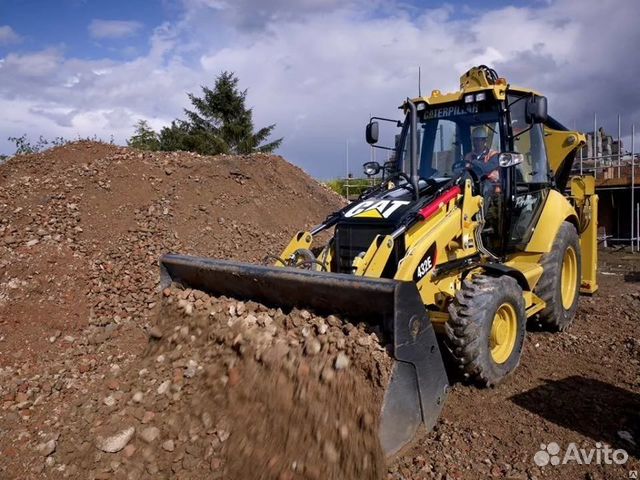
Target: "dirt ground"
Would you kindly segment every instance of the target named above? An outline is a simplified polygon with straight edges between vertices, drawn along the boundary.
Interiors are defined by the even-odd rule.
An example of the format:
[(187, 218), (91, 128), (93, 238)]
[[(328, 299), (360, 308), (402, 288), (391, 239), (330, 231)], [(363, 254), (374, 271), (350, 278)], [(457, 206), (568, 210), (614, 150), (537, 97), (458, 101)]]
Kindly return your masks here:
[[(253, 302), (211, 297), (199, 290), (166, 288), (156, 312), (148, 346), (138, 360), (125, 371), (112, 372), (107, 383), (64, 416), (52, 456), (70, 478), (274, 478), (301, 479), (347, 478), (380, 479), (385, 471), (384, 456), (378, 440), (378, 414), (392, 361), (376, 338), (361, 327), (352, 326), (346, 335), (344, 321), (336, 317), (322, 318), (302, 309), (285, 312)], [(55, 477), (56, 470), (42, 471), (46, 476)]]
[[(640, 470), (640, 325), (640, 254), (600, 252), (599, 277), (600, 291), (592, 297), (581, 297), (577, 317), (567, 332), (556, 334), (528, 331), (522, 362), (514, 374), (496, 388), (481, 390), (458, 383), (453, 386), (437, 428), (390, 467), (390, 478), (399, 479), (443, 478), (460, 479), (494, 478), (529, 479), (628, 479), (631, 471)], [(625, 449), (629, 460), (623, 465), (608, 464), (596, 465), (575, 462), (561, 463), (571, 443), (587, 451), (608, 443), (612, 449)], [(560, 464), (538, 467), (534, 461), (536, 453), (552, 441), (560, 446)]]
[[(162, 426), (157, 447), (151, 454), (143, 430), (153, 438), (155, 423), (180, 404), (180, 391), (169, 391), (164, 402), (138, 405), (133, 395), (159, 389), (147, 374), (161, 352), (149, 357), (149, 338), (162, 296), (158, 286), (157, 257), (169, 251), (258, 262), (268, 254), (278, 254), (295, 231), (319, 223), (325, 215), (340, 207), (343, 201), (279, 157), (257, 156), (208, 158), (190, 154), (149, 154), (102, 144), (81, 142), (0, 165), (0, 478), (203, 478), (187, 467), (163, 473), (162, 452), (173, 454)], [(528, 332), (522, 363), (513, 376), (496, 388), (481, 390), (459, 383), (454, 384), (437, 427), (387, 465), (384, 476), (390, 479), (453, 479), (500, 478), (525, 479), (627, 479), (640, 466), (640, 256), (622, 252), (600, 252), (599, 294), (581, 299), (576, 321), (566, 333)], [(130, 447), (110, 454), (86, 439), (108, 436), (105, 431), (127, 418), (138, 426)], [(595, 452), (591, 464), (554, 464), (553, 453), (560, 459), (573, 447)], [(224, 478), (224, 457), (213, 454), (206, 459), (213, 478)], [(625, 465), (605, 464), (607, 446), (627, 452)], [(318, 478), (365, 478), (359, 470), (328, 470)], [(255, 478), (314, 478), (300, 467), (301, 476), (287, 477), (274, 460), (274, 474), (256, 473)], [(190, 381), (187, 358), (164, 373)], [(190, 457), (204, 458), (208, 450), (199, 447), (181, 453), (180, 466)], [(188, 432), (176, 435), (174, 450), (194, 437)], [(215, 427), (206, 433), (221, 442), (226, 429)], [(335, 452), (328, 446), (322, 461), (330, 463)], [(322, 353), (337, 355), (328, 345)]]

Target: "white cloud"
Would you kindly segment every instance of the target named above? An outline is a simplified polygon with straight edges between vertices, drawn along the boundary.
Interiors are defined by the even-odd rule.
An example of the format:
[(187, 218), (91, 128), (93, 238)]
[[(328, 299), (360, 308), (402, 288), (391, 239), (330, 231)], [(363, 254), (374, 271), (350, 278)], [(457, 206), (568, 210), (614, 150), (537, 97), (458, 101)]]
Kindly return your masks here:
[[(623, 10), (614, 0), (585, 0), (577, 10), (571, 0), (559, 0), (535, 7), (509, 7), (457, 15), (451, 6), (426, 11), (387, 2), (365, 3), (358, 0), (338, 4), (333, 0), (268, 0), (258, 3), (247, 0), (185, 0), (185, 12), (178, 20), (155, 27), (147, 54), (127, 61), (72, 59), (53, 49), (19, 55), (9, 53), (0, 64), (0, 110), (0, 132), (18, 136), (22, 134), (69, 137), (97, 135), (107, 140), (112, 133), (121, 144), (132, 134), (134, 122), (143, 117), (157, 128), (182, 115), (182, 109), (189, 106), (185, 92), (200, 93), (200, 85), (210, 85), (223, 69), (236, 72), (241, 88), (249, 88), (248, 102), (254, 109), (255, 127), (276, 123), (274, 138), (285, 136), (280, 153), (318, 177), (328, 177), (344, 173), (345, 145), (349, 141), (351, 165), (361, 164), (369, 156), (362, 129), (370, 114), (399, 118), (397, 107), (405, 97), (417, 95), (417, 68), (421, 65), (423, 94), (435, 89), (450, 91), (457, 89), (459, 76), (473, 64), (488, 63), (514, 84), (531, 87), (549, 96), (550, 113), (569, 126), (590, 129), (594, 110), (613, 131), (617, 113), (623, 114), (623, 125), (640, 122), (640, 106), (630, 100), (637, 97), (635, 82), (640, 75), (640, 61), (633, 50), (640, 41), (640, 31), (633, 25), (640, 12), (640, 2), (626, 2)], [(254, 6), (265, 14), (253, 25), (245, 21)], [(0, 137), (0, 151), (11, 149)]]
[(129, 37), (135, 35), (143, 26), (140, 22), (134, 21), (112, 20), (93, 19), (89, 25), (88, 30), (92, 38), (97, 39), (117, 39)]
[(277, 23), (302, 18), (306, 15), (334, 11), (339, 8), (343, 9), (357, 2), (338, 0), (211, 0), (188, 0), (196, 5), (210, 6), (222, 12), (222, 16), (227, 23), (231, 23), (239, 29), (248, 30), (263, 29), (268, 23)]
[(57, 72), (63, 58), (60, 52), (55, 49), (47, 49), (42, 51), (29, 54), (20, 55), (11, 53), (6, 56), (3, 63), (0, 67), (1, 71), (14, 79), (19, 77), (26, 78), (33, 78), (44, 77), (49, 78)]
[(0, 45), (8, 45), (18, 43), (21, 41), (21, 37), (8, 25), (2, 25), (0, 28)]

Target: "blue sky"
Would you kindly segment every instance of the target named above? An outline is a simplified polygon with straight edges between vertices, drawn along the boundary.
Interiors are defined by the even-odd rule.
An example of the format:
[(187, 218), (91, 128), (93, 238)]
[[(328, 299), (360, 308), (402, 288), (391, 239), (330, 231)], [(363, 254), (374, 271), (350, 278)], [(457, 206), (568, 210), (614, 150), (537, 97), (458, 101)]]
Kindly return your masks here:
[[(185, 12), (184, 4), (175, 0), (129, 0), (125, 1), (111, 0), (1, 0), (0, 5), (0, 21), (20, 34), (21, 42), (13, 42), (13, 47), (0, 44), (0, 55), (11, 51), (23, 52), (55, 46), (62, 47), (67, 55), (87, 59), (111, 58), (116, 59), (128, 59), (145, 53), (149, 47), (148, 39), (156, 26), (176, 20)], [(441, 6), (443, 1), (404, 1), (398, 8), (411, 12)], [(455, 15), (461, 18), (467, 17), (480, 10), (471, 2), (452, 1), (447, 3), (455, 9)], [(482, 4), (482, 11), (511, 5), (510, 0), (485, 0)], [(104, 23), (102, 33), (91, 27), (97, 21), (113, 23), (111, 33)], [(384, 11), (377, 11), (375, 15), (384, 15)], [(530, 1), (531, 6), (541, 2)], [(118, 30), (118, 21), (123, 29)]]
[[(67, 55), (86, 59), (109, 58), (122, 59), (144, 54), (148, 48), (148, 39), (154, 27), (169, 19), (177, 13), (178, 5), (167, 2), (138, 0), (121, 1), (61, 0), (56, 1), (36, 0), (1, 0), (0, 5), (0, 23), (9, 26), (20, 35), (21, 41), (10, 44), (0, 45), (0, 53), (5, 54), (10, 51), (25, 52), (56, 46), (62, 47)], [(108, 31), (93, 31), (89, 28), (95, 20), (105, 20), (115, 22), (127, 22), (130, 26), (130, 34), (120, 31), (121, 35), (108, 35)]]
[(198, 93), (200, 85), (210, 85), (222, 70), (235, 71), (253, 109), (256, 128), (276, 122), (275, 137), (285, 137), (279, 153), (316, 177), (327, 178), (344, 174), (347, 142), (353, 169), (370, 155), (361, 133), (369, 114), (397, 116), (396, 107), (404, 97), (416, 94), (417, 68), (421, 65), (423, 91), (455, 89), (459, 75), (472, 65), (486, 62), (515, 84), (530, 86), (548, 95), (551, 113), (567, 125), (590, 130), (594, 110), (608, 130), (617, 129), (617, 113), (622, 114), (624, 127), (640, 122), (640, 109), (636, 84), (640, 71), (640, 63), (634, 49), (640, 42), (640, 31), (636, 26), (640, 5), (636, 0), (583, 0), (578, 5), (572, 0), (454, 2), (391, 0), (141, 0), (122, 1), (62, 0), (58, 1), (0, 0), (0, 153), (12, 153), (13, 147), (6, 137), (20, 135), (73, 138), (97, 135), (124, 144), (138, 119), (145, 119), (158, 129), (181, 115), (188, 102), (186, 92)]

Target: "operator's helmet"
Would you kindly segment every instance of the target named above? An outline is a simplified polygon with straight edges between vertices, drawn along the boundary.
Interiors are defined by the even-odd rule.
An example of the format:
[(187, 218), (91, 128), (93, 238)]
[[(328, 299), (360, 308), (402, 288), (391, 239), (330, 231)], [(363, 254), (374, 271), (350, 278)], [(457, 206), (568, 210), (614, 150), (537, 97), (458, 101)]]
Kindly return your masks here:
[(479, 127), (475, 127), (472, 131), (472, 138), (473, 140), (480, 139), (485, 139), (485, 141), (488, 137), (488, 135), (487, 128), (484, 126), (477, 126)]

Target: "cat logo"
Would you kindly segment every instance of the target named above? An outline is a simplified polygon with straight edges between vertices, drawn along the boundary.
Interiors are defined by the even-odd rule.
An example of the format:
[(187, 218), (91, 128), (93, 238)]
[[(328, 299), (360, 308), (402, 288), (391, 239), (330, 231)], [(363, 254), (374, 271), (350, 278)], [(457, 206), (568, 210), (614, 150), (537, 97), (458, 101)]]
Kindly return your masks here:
[(407, 205), (412, 202), (407, 201), (393, 200), (366, 200), (353, 207), (343, 215), (347, 218), (355, 217), (360, 218), (388, 218), (397, 210), (401, 207)]

